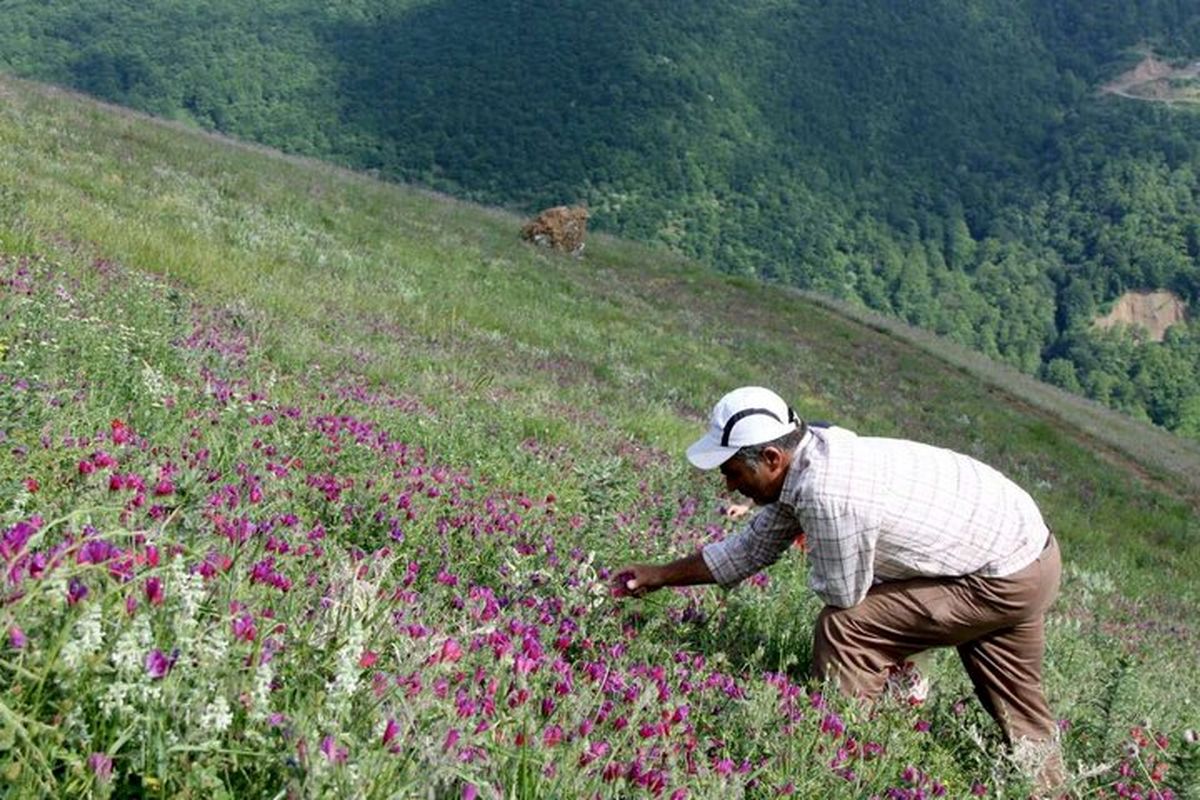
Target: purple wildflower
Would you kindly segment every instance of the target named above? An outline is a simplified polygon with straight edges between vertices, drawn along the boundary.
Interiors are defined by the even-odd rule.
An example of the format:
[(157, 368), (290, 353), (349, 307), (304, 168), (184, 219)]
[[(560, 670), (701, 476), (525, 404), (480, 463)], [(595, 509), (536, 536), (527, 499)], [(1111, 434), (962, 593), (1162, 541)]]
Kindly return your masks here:
[(104, 539), (89, 539), (82, 546), (77, 557), (77, 563), (84, 564), (101, 564), (122, 554), (121, 550)]
[(88, 765), (100, 782), (106, 783), (112, 778), (113, 762), (112, 758), (105, 753), (101, 752), (92, 752), (88, 759)]
[(232, 630), (235, 640), (251, 642), (255, 640), (257, 632), (253, 617), (249, 613), (244, 613), (232, 621)]
[(835, 713), (831, 712), (826, 714), (821, 723), (820, 729), (822, 733), (826, 733), (835, 738), (841, 735), (845, 729), (845, 725), (842, 719)]
[(145, 594), (147, 601), (154, 605), (162, 605), (164, 598), (162, 580), (156, 577), (147, 578), (145, 585)]
[(26, 521), (18, 522), (6, 531), (0, 541), (0, 556), (6, 561), (12, 561), (22, 551), (29, 540), (41, 527), (42, 521), (38, 516)]
[(343, 747), (337, 747), (335, 738), (331, 734), (324, 737), (320, 746), (320, 750), (329, 762), (335, 764), (341, 764), (345, 763), (348, 757), (348, 749)]
[(394, 718), (388, 718), (382, 737), (382, 744), (386, 746), (390, 744), (396, 737), (399, 733), (400, 729), (398, 724)]
[(74, 577), (69, 581), (67, 595), (69, 605), (75, 605), (87, 596), (89, 592), (87, 586), (80, 581), (78, 577)]
[(152, 679), (157, 680), (161, 679), (167, 675), (170, 671), (178, 657), (178, 651), (173, 651), (169, 657), (160, 650), (156, 648), (147, 654), (145, 661), (145, 667), (147, 672)]
[(9, 630), (9, 640), (11, 648), (17, 650), (23, 649), (27, 644), (27, 637), (23, 630), (18, 625), (12, 625)]

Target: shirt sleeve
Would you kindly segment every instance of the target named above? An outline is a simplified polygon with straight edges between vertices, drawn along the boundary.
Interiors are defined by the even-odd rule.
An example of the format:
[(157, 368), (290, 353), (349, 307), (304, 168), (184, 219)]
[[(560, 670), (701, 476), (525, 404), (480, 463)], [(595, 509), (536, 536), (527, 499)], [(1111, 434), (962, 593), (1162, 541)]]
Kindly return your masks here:
[(730, 588), (778, 560), (789, 547), (802, 528), (790, 511), (776, 502), (762, 508), (740, 533), (725, 540), (707, 545), (701, 550), (704, 560), (717, 583), (725, 588)]
[(845, 608), (861, 603), (874, 581), (874, 564), (880, 526), (874, 515), (861, 513), (844, 504), (808, 509), (802, 515), (801, 523), (806, 532), (810, 563), (809, 586), (827, 605)]

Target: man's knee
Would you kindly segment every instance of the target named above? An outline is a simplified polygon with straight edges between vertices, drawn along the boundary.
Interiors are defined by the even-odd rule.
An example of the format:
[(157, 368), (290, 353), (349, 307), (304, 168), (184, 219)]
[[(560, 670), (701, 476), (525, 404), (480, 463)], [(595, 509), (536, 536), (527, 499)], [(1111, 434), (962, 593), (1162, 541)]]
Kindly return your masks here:
[(846, 663), (855, 644), (853, 618), (850, 610), (826, 606), (819, 614), (814, 624), (813, 647), (813, 675), (819, 679), (833, 677), (830, 673), (833, 666)]
[(827, 653), (845, 647), (849, 640), (849, 621), (844, 609), (826, 606), (819, 614), (814, 624), (814, 649), (819, 649)]

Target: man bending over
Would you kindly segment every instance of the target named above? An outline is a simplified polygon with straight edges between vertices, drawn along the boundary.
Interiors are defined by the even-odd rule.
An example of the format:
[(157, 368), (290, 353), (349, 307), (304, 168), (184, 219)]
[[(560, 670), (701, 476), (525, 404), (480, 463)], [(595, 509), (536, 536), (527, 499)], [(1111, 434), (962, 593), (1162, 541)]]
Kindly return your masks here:
[(708, 431), (686, 451), (691, 463), (701, 469), (719, 468), (728, 487), (763, 507), (742, 532), (668, 564), (631, 564), (618, 571), (618, 591), (640, 596), (663, 587), (713, 583), (729, 588), (778, 560), (801, 532), (806, 535), (810, 563), (809, 586), (826, 604), (815, 623), (812, 670), (817, 679), (833, 678), (847, 695), (873, 699), (882, 692), (890, 669), (914, 654), (938, 646), (955, 646), (978, 696), (1011, 745), (1041, 757), (1035, 768), (1039, 790), (1050, 791), (1063, 781), (1054, 720), (1043, 692), (1044, 615), (1059, 590), (1060, 552), (1031, 496), (998, 471), (964, 454), (911, 441), (859, 436), (843, 428), (807, 426), (777, 394), (761, 387), (743, 387), (727, 394), (714, 407)]

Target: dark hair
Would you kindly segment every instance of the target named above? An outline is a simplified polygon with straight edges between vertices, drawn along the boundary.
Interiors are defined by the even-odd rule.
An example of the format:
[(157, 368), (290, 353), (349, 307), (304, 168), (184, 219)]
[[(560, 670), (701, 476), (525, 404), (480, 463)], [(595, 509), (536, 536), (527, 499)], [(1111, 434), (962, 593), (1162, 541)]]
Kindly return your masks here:
[(806, 431), (806, 425), (801, 421), (797, 428), (771, 441), (754, 445), (747, 445), (740, 448), (732, 457), (740, 460), (748, 466), (753, 467), (761, 463), (763, 454), (767, 448), (773, 447), (784, 452), (792, 452), (800, 443)]

